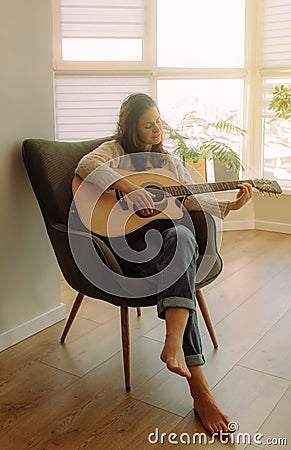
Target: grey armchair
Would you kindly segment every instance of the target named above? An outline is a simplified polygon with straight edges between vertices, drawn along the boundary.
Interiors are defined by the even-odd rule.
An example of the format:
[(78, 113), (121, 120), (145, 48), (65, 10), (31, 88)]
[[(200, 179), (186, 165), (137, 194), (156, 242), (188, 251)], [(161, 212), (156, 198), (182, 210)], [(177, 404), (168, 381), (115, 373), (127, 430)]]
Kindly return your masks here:
[[(78, 161), (86, 154), (110, 138), (105, 138), (75, 143), (59, 142), (40, 139), (28, 139), (23, 142), (22, 151), (25, 166), (45, 223), (46, 229), (54, 251), (61, 271), (68, 284), (78, 293), (66, 323), (61, 339), (63, 343), (85, 295), (99, 300), (101, 299), (120, 307), (123, 357), (126, 390), (130, 389), (130, 349), (128, 307), (136, 307), (139, 315), (141, 311), (140, 307), (156, 305), (156, 296), (140, 298), (127, 298), (126, 291), (120, 290), (120, 295), (113, 295), (97, 287), (98, 283), (92, 283), (80, 270), (72, 254), (68, 233), (68, 218), (72, 200), (71, 184)], [(215, 223), (210, 215), (199, 212), (191, 213), (194, 224), (198, 241), (201, 260), (206, 249), (213, 261), (212, 267), (197, 283), (197, 300), (214, 346), (218, 345), (207, 307), (200, 289), (214, 281), (222, 269), (222, 261), (217, 249)], [(113, 271), (123, 276), (121, 268), (109, 248), (95, 235), (93, 239), (95, 248), (103, 262)], [(70, 236), (77, 243), (77, 247), (85, 254), (90, 251), (92, 244), (92, 236), (89, 230), (83, 228), (81, 222), (79, 228), (78, 223)], [(98, 267), (93, 267), (94, 273), (98, 274)]]

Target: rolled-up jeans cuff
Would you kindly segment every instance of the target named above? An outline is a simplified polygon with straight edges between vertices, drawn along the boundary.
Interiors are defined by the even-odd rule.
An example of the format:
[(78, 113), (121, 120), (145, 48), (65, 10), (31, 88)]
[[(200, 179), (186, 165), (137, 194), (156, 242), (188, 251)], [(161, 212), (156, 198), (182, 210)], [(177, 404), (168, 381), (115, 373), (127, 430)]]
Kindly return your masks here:
[(191, 314), (195, 309), (195, 305), (193, 300), (188, 298), (180, 297), (167, 297), (158, 301), (157, 305), (157, 309), (158, 317), (162, 319), (165, 319), (165, 312), (167, 308), (172, 307), (176, 307), (188, 309)]
[(198, 354), (194, 355), (185, 355), (185, 359), (187, 366), (193, 366), (204, 365), (205, 363), (205, 359), (203, 355), (201, 354)]

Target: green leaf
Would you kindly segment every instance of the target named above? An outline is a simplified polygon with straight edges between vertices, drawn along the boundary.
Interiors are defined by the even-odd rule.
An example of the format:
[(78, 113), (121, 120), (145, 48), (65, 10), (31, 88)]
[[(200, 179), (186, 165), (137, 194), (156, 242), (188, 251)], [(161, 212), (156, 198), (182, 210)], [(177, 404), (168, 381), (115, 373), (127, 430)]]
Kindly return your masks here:
[(276, 117), (281, 118), (287, 120), (291, 118), (291, 88), (282, 84), (280, 84), (274, 88), (272, 101), (270, 103), (268, 109), (275, 112)]

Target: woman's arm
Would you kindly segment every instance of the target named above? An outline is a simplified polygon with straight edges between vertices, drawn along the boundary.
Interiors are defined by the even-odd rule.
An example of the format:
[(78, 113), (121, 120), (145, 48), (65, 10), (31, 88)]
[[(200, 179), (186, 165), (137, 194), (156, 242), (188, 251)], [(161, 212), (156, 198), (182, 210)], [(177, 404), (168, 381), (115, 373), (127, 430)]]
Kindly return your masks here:
[(100, 145), (100, 146), (84, 156), (79, 162), (75, 172), (78, 175), (84, 180), (86, 179), (92, 183), (97, 185), (102, 189), (106, 190), (112, 184), (122, 177), (121, 175), (114, 170), (119, 164), (125, 153), (120, 145), (117, 141), (107, 141)]

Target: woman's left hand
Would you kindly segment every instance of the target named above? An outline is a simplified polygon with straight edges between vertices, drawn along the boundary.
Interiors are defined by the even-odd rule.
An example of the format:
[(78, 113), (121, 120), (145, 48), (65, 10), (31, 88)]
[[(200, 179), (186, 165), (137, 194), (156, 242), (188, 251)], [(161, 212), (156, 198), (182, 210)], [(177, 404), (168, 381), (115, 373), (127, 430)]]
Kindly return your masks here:
[(239, 209), (247, 203), (252, 197), (253, 193), (251, 184), (247, 183), (238, 184), (239, 190), (234, 201), (230, 201), (227, 207), (226, 212), (227, 213), (232, 210), (237, 210)]

